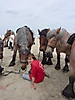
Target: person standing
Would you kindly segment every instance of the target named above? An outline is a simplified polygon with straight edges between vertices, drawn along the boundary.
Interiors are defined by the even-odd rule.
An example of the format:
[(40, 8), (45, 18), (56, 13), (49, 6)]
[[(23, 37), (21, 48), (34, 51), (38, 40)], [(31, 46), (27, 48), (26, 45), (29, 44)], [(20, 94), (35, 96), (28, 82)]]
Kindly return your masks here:
[(10, 37), (9, 38), (9, 49), (13, 49), (14, 39), (14, 34), (11, 33)]
[(36, 85), (35, 87), (34, 83), (39, 83), (43, 81), (45, 76), (44, 67), (40, 61), (36, 59), (37, 58), (33, 55), (35, 54), (29, 54), (28, 59), (28, 63), (30, 63), (30, 68), (31, 66), (29, 73), (24, 73), (22, 74), (22, 78), (24, 78), (26, 80), (31, 81), (31, 88), (36, 89)]

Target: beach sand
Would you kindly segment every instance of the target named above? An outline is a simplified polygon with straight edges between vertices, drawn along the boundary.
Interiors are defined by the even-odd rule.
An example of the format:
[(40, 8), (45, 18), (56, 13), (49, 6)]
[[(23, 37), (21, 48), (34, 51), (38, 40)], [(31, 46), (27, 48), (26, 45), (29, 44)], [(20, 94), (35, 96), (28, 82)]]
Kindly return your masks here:
[[(68, 100), (64, 97), (63, 97), (61, 93), (62, 91), (68, 83), (69, 76), (69, 72), (67, 73), (63, 73), (62, 70), (64, 66), (65, 62), (64, 61), (65, 54), (61, 53), (61, 69), (59, 70), (55, 70), (55, 68), (54, 68), (56, 64), (56, 56), (57, 56), (55, 51), (54, 51), (52, 60), (53, 64), (54, 65), (44, 65), (45, 69), (45, 73), (46, 71), (50, 76), (50, 78), (45, 77), (43, 82), (38, 84), (35, 84), (35, 85), (37, 89), (35, 90), (31, 88), (31, 85), (29, 81), (23, 79), (22, 77), (22, 73), (25, 73), (23, 72), (25, 71), (21, 71), (20, 74), (10, 73), (9, 75), (5, 76), (0, 75), (0, 100)], [(4, 72), (9, 71), (14, 71), (19, 72), (20, 67), (20, 63), (18, 53), (17, 51), (16, 64), (16, 65), (12, 67), (8, 67), (9, 64), (12, 58), (13, 53), (14, 52), (7, 48), (4, 48), (4, 56), (3, 60), (2, 65), (4, 68)], [(34, 53), (38, 60), (39, 46), (39, 42), (38, 38), (36, 38), (35, 43), (36, 44), (32, 46), (31, 52)], [(39, 60), (41, 61), (42, 59), (42, 53), (41, 51)], [(27, 70), (25, 72), (28, 72), (29, 68), (30, 68), (28, 64)]]

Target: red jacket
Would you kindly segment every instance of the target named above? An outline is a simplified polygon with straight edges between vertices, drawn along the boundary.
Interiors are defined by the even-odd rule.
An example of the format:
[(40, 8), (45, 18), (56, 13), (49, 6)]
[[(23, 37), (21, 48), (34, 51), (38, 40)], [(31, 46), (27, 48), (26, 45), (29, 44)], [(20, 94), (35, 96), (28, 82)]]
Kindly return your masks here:
[(37, 83), (42, 82), (44, 79), (45, 74), (44, 69), (44, 67), (39, 60), (34, 60), (31, 64), (31, 72), (30, 77), (31, 81), (33, 76), (35, 79), (35, 81), (33, 82)]

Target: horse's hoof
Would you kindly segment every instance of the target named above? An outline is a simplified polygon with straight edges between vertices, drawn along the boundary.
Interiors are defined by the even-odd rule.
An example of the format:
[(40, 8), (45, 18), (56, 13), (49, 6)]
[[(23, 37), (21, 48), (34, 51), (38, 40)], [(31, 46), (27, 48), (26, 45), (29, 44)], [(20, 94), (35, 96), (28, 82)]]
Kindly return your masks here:
[(10, 67), (15, 65), (15, 62), (10, 62), (9, 67)]
[(9, 46), (8, 49), (11, 49)]
[(8, 47), (6, 44), (4, 47)]
[(47, 65), (53, 65), (53, 63), (51, 62), (46, 62)]
[(55, 69), (58, 70), (60, 69), (60, 66), (55, 66)]
[(44, 61), (40, 62), (44, 65), (46, 64)]
[(5, 69), (0, 66), (0, 75), (1, 75), (3, 70)]
[(0, 75), (2, 75), (2, 72), (0, 72)]
[(74, 91), (71, 91), (67, 89), (67, 87), (62, 91), (62, 95), (66, 97), (67, 98), (75, 98), (75, 94)]
[(68, 67), (64, 67), (63, 70), (64, 74), (65, 73), (69, 71)]
[(63, 70), (63, 73), (65, 73), (69, 72), (69, 69), (65, 70)]

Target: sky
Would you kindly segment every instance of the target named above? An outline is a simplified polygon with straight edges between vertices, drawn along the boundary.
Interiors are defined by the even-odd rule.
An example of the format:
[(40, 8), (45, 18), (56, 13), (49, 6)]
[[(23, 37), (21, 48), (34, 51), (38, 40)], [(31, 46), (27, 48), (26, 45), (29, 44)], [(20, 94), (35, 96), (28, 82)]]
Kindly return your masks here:
[(73, 33), (71, 32), (75, 32), (75, 0), (1, 0), (0, 3), (0, 35), (4, 35), (7, 30), (10, 29), (14, 31), (15, 32), (17, 31), (15, 30), (21, 27), (26, 25), (30, 27), (34, 32), (37, 37), (38, 34), (38, 29), (42, 30), (42, 29), (46, 28), (55, 29), (61, 27), (61, 28), (65, 28), (68, 32)]

